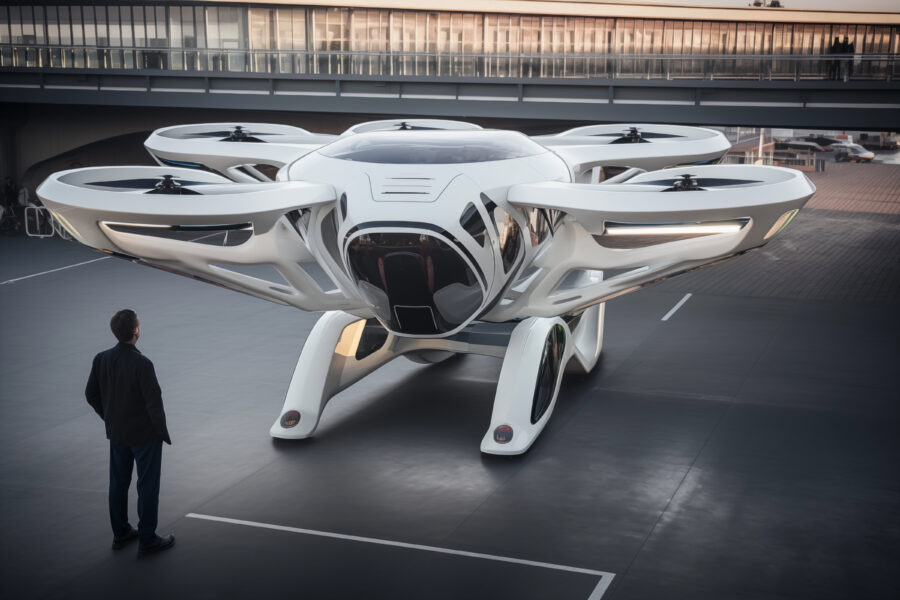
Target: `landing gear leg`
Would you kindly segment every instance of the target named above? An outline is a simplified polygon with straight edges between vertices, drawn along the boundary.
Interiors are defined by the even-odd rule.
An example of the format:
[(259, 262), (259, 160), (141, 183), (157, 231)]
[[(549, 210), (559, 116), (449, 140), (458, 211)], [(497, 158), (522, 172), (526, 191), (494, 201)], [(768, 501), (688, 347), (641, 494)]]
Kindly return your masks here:
[(513, 455), (524, 453), (533, 443), (546, 425), (554, 408), (566, 362), (572, 356), (573, 348), (571, 332), (565, 322), (559, 318), (532, 318), (523, 321), (516, 326), (510, 339), (502, 365), (494, 403), (490, 426), (481, 443), (481, 451), (488, 454)]
[(334, 395), (399, 355), (391, 351), (394, 338), (380, 325), (340, 311), (326, 312), (315, 325), (310, 334), (298, 360), (279, 419), (271, 426), (270, 433), (273, 437), (288, 439), (300, 439), (309, 437), (315, 432), (324, 407)]
[(570, 372), (589, 373), (597, 363), (602, 349), (602, 342), (604, 326), (605, 302), (588, 308), (578, 318), (577, 322), (568, 323), (572, 329), (572, 343), (573, 347), (572, 358), (565, 369)]

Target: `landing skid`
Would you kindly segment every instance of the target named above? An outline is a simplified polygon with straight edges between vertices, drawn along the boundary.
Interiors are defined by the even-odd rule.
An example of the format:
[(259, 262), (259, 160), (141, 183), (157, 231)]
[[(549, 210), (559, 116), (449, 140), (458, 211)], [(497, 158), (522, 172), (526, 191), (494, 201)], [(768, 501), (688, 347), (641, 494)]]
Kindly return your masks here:
[(503, 359), (490, 425), (481, 443), (481, 451), (488, 454), (513, 455), (526, 452), (546, 425), (555, 406), (563, 373), (567, 369), (587, 373), (596, 365), (602, 346), (604, 304), (589, 307), (579, 316), (572, 319), (531, 317), (517, 323), (500, 324), (476, 322), (450, 338), (414, 338), (395, 336), (373, 319), (368, 320), (340, 311), (327, 312), (317, 322), (310, 334), (298, 360), (280, 416), (270, 430), (271, 436), (286, 439), (304, 439), (314, 434), (326, 404), (336, 394), (395, 358), (403, 355), (415, 362), (430, 364), (442, 361), (457, 353), (480, 354)]

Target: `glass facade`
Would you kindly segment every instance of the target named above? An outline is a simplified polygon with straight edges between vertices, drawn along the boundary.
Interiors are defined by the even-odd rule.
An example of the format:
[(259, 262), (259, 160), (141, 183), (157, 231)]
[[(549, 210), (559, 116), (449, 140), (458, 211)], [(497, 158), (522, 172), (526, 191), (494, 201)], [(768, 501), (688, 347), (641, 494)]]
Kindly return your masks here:
[(893, 57), (900, 52), (900, 27), (876, 24), (862, 25), (734, 22), (419, 11), (357, 8), (224, 5), (70, 5), (0, 5), (0, 67), (19, 67), (188, 70), (289, 74), (527, 78), (534, 77), (586, 78), (591, 77), (693, 78), (704, 77), (827, 78), (829, 67), (829, 49), (834, 38), (847, 36), (858, 56), (850, 73), (857, 78), (880, 78), (894, 70)]

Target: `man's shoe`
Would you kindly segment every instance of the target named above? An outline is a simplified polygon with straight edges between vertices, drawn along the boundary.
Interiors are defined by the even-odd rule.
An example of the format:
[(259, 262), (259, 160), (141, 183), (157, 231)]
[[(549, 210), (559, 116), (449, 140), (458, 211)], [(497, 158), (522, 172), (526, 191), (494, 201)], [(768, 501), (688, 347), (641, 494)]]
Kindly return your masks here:
[(138, 549), (138, 555), (141, 556), (158, 552), (173, 547), (175, 540), (174, 535), (170, 534), (164, 537), (156, 536), (155, 539), (147, 543), (140, 542)]
[(124, 548), (130, 542), (138, 538), (138, 530), (132, 527), (128, 532), (120, 536), (114, 536), (114, 538), (111, 546), (113, 550), (118, 550)]

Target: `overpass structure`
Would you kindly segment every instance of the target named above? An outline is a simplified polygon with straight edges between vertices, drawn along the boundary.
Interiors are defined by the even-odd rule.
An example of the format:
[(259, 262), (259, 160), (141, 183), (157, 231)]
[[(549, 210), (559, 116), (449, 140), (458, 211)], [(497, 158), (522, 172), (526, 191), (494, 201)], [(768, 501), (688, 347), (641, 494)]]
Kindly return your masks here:
[(892, 130), (900, 128), (900, 12), (838, 12), (761, 8), (710, 8), (573, 0), (461, 0), (450, 10), (438, 0), (309, 0), (305, 2), (148, 1), (123, 5), (106, 2), (14, 2), (0, 7), (0, 102), (23, 105), (52, 104), (136, 107), (244, 109), (358, 114), (458, 116), (603, 122), (630, 121), (698, 124)]

